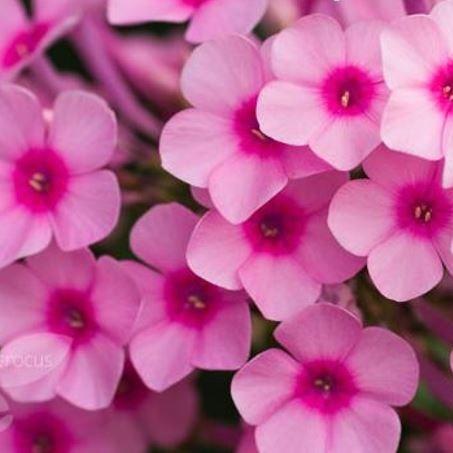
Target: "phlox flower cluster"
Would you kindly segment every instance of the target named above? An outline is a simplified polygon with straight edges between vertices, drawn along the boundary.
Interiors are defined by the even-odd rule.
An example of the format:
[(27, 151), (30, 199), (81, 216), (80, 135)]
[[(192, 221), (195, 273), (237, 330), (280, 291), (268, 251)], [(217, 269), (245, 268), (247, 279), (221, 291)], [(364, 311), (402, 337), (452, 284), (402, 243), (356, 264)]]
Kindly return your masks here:
[(453, 0), (31, 0), (0, 0), (0, 451), (15, 453), (144, 453), (148, 451), (232, 451), (240, 453), (378, 453), (452, 451), (453, 349), (453, 190)]

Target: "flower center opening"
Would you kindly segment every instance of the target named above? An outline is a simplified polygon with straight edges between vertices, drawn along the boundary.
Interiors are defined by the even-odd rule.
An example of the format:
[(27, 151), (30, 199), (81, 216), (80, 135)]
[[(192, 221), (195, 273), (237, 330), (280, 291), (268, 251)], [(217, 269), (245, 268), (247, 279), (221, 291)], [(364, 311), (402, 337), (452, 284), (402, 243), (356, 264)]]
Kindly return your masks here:
[(452, 113), (453, 99), (453, 60), (437, 70), (428, 87), (440, 111), (444, 113)]
[(350, 115), (352, 116), (362, 114), (367, 111), (376, 94), (375, 85), (366, 72), (355, 66), (348, 66), (335, 69), (326, 77), (321, 90), (324, 101), (328, 111), (333, 114), (338, 115)]
[(350, 401), (357, 392), (357, 389), (352, 376), (347, 368), (340, 362), (328, 360), (316, 360), (304, 364), (300, 375), (296, 385), (295, 393), (302, 403), (323, 413), (335, 413), (348, 405)]
[(306, 220), (306, 216), (302, 208), (292, 199), (283, 194), (280, 194), (260, 209), (247, 221), (243, 225), (244, 232), (248, 240), (256, 251), (269, 253), (278, 255), (291, 253), (299, 245), (305, 230)]
[(453, 214), (453, 206), (446, 192), (440, 186), (439, 182), (426, 182), (412, 183), (400, 189), (394, 207), (396, 217), (400, 227), (420, 237), (431, 238), (435, 237), (451, 223)]
[(446, 98), (450, 101), (453, 101), (453, 89), (451, 84), (447, 84), (449, 85), (445, 85), (442, 89), (442, 92), (445, 98)]
[(86, 322), (84, 316), (82, 312), (76, 308), (72, 307), (69, 307), (66, 312), (65, 318), (67, 323), (72, 329), (76, 329), (77, 330), (82, 329), (86, 326)]
[(258, 129), (256, 128), (252, 128), (251, 131), (252, 134), (259, 139), (263, 141), (271, 140), (268, 137)]
[(53, 150), (47, 149), (31, 149), (19, 158), (16, 162), (12, 175), (16, 198), (18, 202), (34, 213), (40, 213), (49, 211), (55, 208), (62, 198), (66, 195), (69, 179), (69, 173), (65, 164), (59, 156)]
[(196, 294), (190, 294), (187, 299), (187, 303), (189, 308), (193, 308), (197, 310), (202, 310), (206, 308), (206, 303), (204, 302), (202, 297)]
[(262, 221), (260, 224), (260, 228), (261, 232), (265, 239), (266, 238), (276, 238), (280, 233), (281, 226), (277, 224), (279, 222), (273, 221), (271, 220), (273, 219), (269, 219)]
[(45, 434), (39, 434), (35, 439), (32, 446), (32, 453), (52, 453), (54, 450), (54, 443), (52, 439), (49, 435)]
[(170, 318), (174, 320), (193, 327), (198, 327), (206, 322), (215, 312), (215, 306), (220, 295), (219, 289), (213, 285), (198, 277), (193, 272), (186, 268), (167, 275), (164, 292), (165, 296), (167, 312)]
[(35, 191), (40, 192), (46, 192), (48, 191), (50, 186), (50, 182), (47, 176), (41, 172), (37, 172), (33, 174), (29, 180), (29, 184)]
[(316, 378), (313, 383), (315, 388), (323, 394), (327, 396), (330, 394), (333, 389), (334, 386), (334, 382), (331, 376), (322, 376), (317, 378)]
[(72, 289), (58, 289), (53, 292), (50, 297), (48, 303), (48, 321), (50, 329), (56, 333), (66, 335), (71, 337), (75, 340), (81, 340), (89, 338), (95, 332), (96, 326), (92, 304), (87, 294), (81, 291)]
[(414, 215), (415, 219), (421, 222), (427, 223), (431, 221), (432, 217), (433, 214), (432, 209), (429, 205), (425, 204), (419, 204), (421, 205), (417, 205), (414, 209)]

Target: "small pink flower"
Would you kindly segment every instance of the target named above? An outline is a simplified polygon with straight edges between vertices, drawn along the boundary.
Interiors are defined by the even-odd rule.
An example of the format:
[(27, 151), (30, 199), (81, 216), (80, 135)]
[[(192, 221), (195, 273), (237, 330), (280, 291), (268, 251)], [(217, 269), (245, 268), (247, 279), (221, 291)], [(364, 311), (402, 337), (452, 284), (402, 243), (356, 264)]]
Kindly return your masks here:
[(149, 21), (184, 22), (190, 19), (190, 24), (186, 34), (187, 40), (196, 43), (206, 41), (221, 36), (235, 33), (248, 34), (260, 20), (264, 14), (267, 7), (268, 0), (144, 0), (132, 0), (128, 2), (121, 0), (109, 0), (108, 14), (111, 24), (128, 24), (141, 23)]
[(453, 1), (449, 0), (441, 3), (434, 8), (429, 16), (423, 15), (408, 16), (396, 22), (382, 34), (382, 44), (384, 75), (388, 86), (392, 91), (382, 119), (382, 139), (390, 148), (431, 160), (446, 159), (441, 183), (446, 187), (453, 187), (453, 29), (450, 25), (453, 21)]
[(0, 271), (0, 342), (3, 346), (0, 352), (0, 383), (5, 391), (14, 399), (20, 401), (46, 401), (58, 395), (79, 407), (91, 410), (107, 407), (111, 402), (122, 373), (125, 359), (124, 345), (129, 340), (139, 307), (139, 295), (134, 283), (115, 260), (104, 256), (97, 261), (87, 249), (65, 253), (52, 246), (41, 254), (28, 258), (25, 264), (14, 264)]
[[(136, 437), (143, 446), (141, 453), (151, 444), (167, 448), (176, 447), (188, 437), (197, 420), (198, 410), (198, 402), (196, 389), (193, 380), (186, 379), (176, 384), (169, 389), (161, 393), (153, 392), (146, 387), (129, 362), (127, 362), (114, 399), (110, 408), (106, 409), (103, 414), (104, 421), (107, 425), (112, 437), (116, 437), (120, 452), (129, 451), (129, 439), (121, 437), (122, 427), (129, 426), (129, 431), (136, 431)], [(121, 435), (116, 436), (116, 432)]]
[[(0, 433), (0, 451), (7, 453), (23, 453), (27, 452), (40, 453), (54, 452), (113, 453), (121, 453), (125, 451), (119, 449), (115, 441), (115, 437), (107, 430), (101, 412), (88, 412), (74, 407), (58, 399), (49, 403), (41, 404), (12, 405), (11, 415), (13, 416), (13, 422), (10, 428)], [(125, 426), (121, 430), (121, 436), (128, 445), (128, 453), (143, 453), (143, 449), (138, 449), (132, 432)]]
[(271, 58), (273, 71), (279, 80), (271, 82), (264, 88), (258, 100), (257, 113), (261, 130), (270, 137), (292, 145), (309, 145), (315, 154), (336, 168), (342, 170), (349, 170), (357, 166), (381, 141), (379, 130), (381, 115), (387, 96), (387, 90), (383, 81), (380, 56), (379, 37), (384, 23), (374, 21), (357, 23), (343, 31), (338, 23), (330, 17), (318, 14), (304, 17), (292, 27), (285, 30), (276, 37), (272, 47)]
[(111, 159), (116, 143), (116, 123), (114, 115), (105, 102), (94, 95), (77, 91), (64, 92), (56, 100), (50, 124), (45, 122), (42, 108), (35, 97), (29, 92), (16, 86), (7, 85), (0, 88), (0, 187), (0, 236), (3, 240), (0, 250), (0, 266), (4, 266), (20, 258), (40, 252), (48, 245), (54, 236), (59, 247), (66, 251), (75, 250), (101, 240), (113, 229), (119, 216), (120, 198), (118, 183), (113, 173), (101, 169)]
[(235, 375), (232, 385), (232, 396), (239, 411), (246, 422), (256, 426), (256, 442), (260, 453), (274, 453), (279, 450), (286, 453), (317, 452), (342, 453), (347, 452), (388, 453), (397, 451), (401, 428), (398, 414), (389, 406), (401, 406), (410, 402), (416, 391), (418, 380), (418, 365), (414, 352), (404, 340), (386, 329), (375, 327), (362, 328), (360, 321), (343, 309), (327, 304), (318, 304), (304, 310), (300, 315), (281, 324), (275, 331), (275, 338), (287, 349), (290, 354), (278, 349), (270, 349), (260, 354), (247, 364)]
[(182, 87), (185, 97), (195, 106), (178, 114), (169, 121), (163, 131), (160, 144), (163, 167), (179, 178), (197, 187), (208, 188), (214, 204), (224, 217), (234, 224), (242, 222), (285, 187), (289, 179), (306, 176), (324, 171), (331, 168), (314, 155), (307, 147), (295, 148), (277, 142), (265, 136), (260, 130), (256, 116), (256, 100), (261, 89), (271, 76), (268, 70), (267, 57), (271, 40), (264, 45), (261, 51), (250, 41), (237, 35), (204, 44), (195, 50), (184, 69), (182, 77)]
[(392, 151), (382, 147), (372, 154), (364, 163), (364, 170), (370, 179), (362, 179), (348, 182), (337, 192), (331, 203), (328, 222), (331, 230), (339, 242), (349, 251), (359, 256), (367, 256), (368, 271), (375, 285), (384, 296), (397, 301), (405, 301), (424, 294), (440, 282), (443, 275), (443, 262), (451, 274), (453, 270), (453, 256), (449, 250), (453, 233), (453, 192), (442, 188), (441, 181), (442, 165)]
[(213, 370), (226, 370), (237, 369), (247, 360), (251, 339), (251, 322), (248, 303), (243, 293), (226, 291), (199, 278), (188, 268), (185, 257), (188, 240), (198, 220), (197, 216), (177, 203), (154, 207), (137, 222), (131, 233), (131, 247), (135, 254), (158, 272), (134, 262), (125, 262), (124, 267), (136, 281), (143, 294), (142, 310), (129, 349), (132, 363), (147, 386), (156, 391), (162, 391), (180, 380), (197, 368)]
[(276, 320), (286, 319), (317, 300), (321, 292), (322, 284), (340, 283), (353, 276), (363, 266), (363, 261), (346, 252), (336, 241), (327, 227), (327, 216), (329, 201), (338, 188), (347, 181), (347, 174), (338, 172), (328, 172), (291, 182), (283, 191), (259, 210), (247, 221), (238, 225), (229, 224), (216, 210), (209, 211), (202, 219), (192, 235), (187, 254), (189, 265), (196, 274), (215, 284), (231, 290), (245, 288), (266, 318)]
[(71, 0), (33, 0), (33, 15), (31, 19), (27, 17), (26, 12), (20, 0), (2, 0), (1, 4), (0, 27), (0, 79), (11, 78), (37, 56), (42, 53), (75, 24), (77, 17), (74, 13), (75, 9)]

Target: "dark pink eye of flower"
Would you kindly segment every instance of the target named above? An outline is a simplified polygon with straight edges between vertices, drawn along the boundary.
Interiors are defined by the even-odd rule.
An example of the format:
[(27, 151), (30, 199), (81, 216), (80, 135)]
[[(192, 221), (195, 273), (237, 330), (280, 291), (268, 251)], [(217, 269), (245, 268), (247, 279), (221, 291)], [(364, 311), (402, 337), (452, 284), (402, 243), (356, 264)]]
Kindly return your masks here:
[(254, 214), (244, 225), (245, 232), (248, 239), (257, 251), (264, 251), (277, 254), (291, 253), (298, 245), (305, 228), (306, 219), (303, 210), (293, 200), (281, 195), (275, 198), (270, 202)]
[(296, 396), (306, 405), (323, 413), (335, 413), (348, 405), (353, 396), (358, 392), (352, 376), (343, 364), (335, 361), (321, 360), (317, 360), (304, 364), (304, 368), (299, 377), (296, 387)]
[(219, 295), (218, 289), (213, 285), (203, 280), (194, 274), (188, 269), (183, 269), (167, 276), (167, 280), (165, 290), (165, 294), (169, 316), (174, 319), (189, 325), (200, 325), (207, 321), (213, 314), (213, 307)]
[(13, 66), (34, 52), (40, 44), (42, 39), (50, 28), (47, 24), (37, 24), (28, 30), (19, 32), (7, 47), (3, 57), (3, 66), (7, 68)]
[(26, 418), (17, 420), (14, 424), (15, 433), (14, 438), (17, 449), (17, 451), (24, 451), (35, 453), (65, 453), (69, 450), (72, 438), (66, 426), (58, 419), (47, 413), (36, 413)]
[(434, 98), (440, 109), (449, 113), (453, 111), (451, 108), (453, 105), (453, 62), (451, 62), (446, 65), (440, 68), (437, 72), (433, 78), (429, 87)]
[(87, 294), (81, 291), (72, 289), (58, 289), (52, 294), (48, 302), (48, 321), (50, 328), (53, 332), (69, 336), (77, 340), (86, 339), (93, 334), (95, 328), (94, 315), (91, 302)]
[(355, 66), (346, 66), (348, 67), (336, 68), (330, 73), (325, 80), (322, 86), (322, 93), (327, 109), (332, 113), (338, 115), (350, 115), (352, 116), (362, 114), (367, 111), (376, 94), (375, 84), (371, 79), (366, 72)]
[(239, 140), (239, 145), (242, 152), (246, 154), (256, 154), (263, 157), (274, 156), (281, 149), (282, 145), (264, 134), (261, 130), (256, 115), (256, 108), (257, 98), (254, 98), (247, 102), (236, 112), (234, 120), (234, 131)]
[(13, 171), (13, 182), (17, 201), (32, 212), (43, 212), (51, 210), (55, 207), (65, 194), (67, 189), (69, 177), (68, 169), (63, 161), (53, 150), (47, 149), (31, 149), (18, 160)]
[(400, 190), (396, 204), (397, 216), (401, 227), (408, 229), (412, 232), (419, 235), (430, 237), (437, 233), (441, 230), (449, 223), (453, 207), (441, 189), (436, 187), (428, 187), (420, 186), (408, 186)]

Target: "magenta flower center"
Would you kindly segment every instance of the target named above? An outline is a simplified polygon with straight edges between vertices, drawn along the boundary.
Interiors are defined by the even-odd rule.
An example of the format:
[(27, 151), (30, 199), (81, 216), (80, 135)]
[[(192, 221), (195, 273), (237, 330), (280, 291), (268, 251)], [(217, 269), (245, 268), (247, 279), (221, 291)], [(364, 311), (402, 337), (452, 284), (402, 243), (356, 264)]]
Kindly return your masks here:
[(453, 104), (453, 61), (440, 68), (431, 81), (429, 88), (434, 99), (441, 111), (447, 113), (451, 113)]
[(354, 66), (337, 68), (330, 73), (323, 82), (321, 90), (325, 105), (329, 112), (335, 115), (346, 115), (353, 116), (362, 114), (368, 110), (376, 95), (376, 89), (375, 84), (366, 72), (359, 68)]
[(256, 251), (265, 252), (276, 254), (282, 254), (291, 253), (299, 245), (305, 229), (306, 217), (301, 207), (297, 205), (294, 201), (283, 195), (279, 195), (254, 214), (244, 225), (245, 234)]
[(311, 408), (327, 414), (333, 414), (348, 406), (351, 400), (357, 392), (357, 389), (352, 376), (346, 367), (340, 362), (325, 360), (317, 360), (305, 364), (297, 382), (296, 389), (296, 396), (305, 404)]
[(47, 212), (55, 208), (67, 191), (69, 179), (69, 172), (63, 160), (52, 149), (32, 149), (27, 152), (17, 161), (12, 175), (16, 198), (19, 203), (23, 205), (32, 212), (37, 213)]
[(77, 340), (86, 339), (94, 333), (95, 325), (93, 307), (88, 295), (84, 292), (72, 289), (58, 289), (52, 293), (48, 302), (48, 323), (50, 328), (53, 332), (69, 336)]
[(50, 27), (46, 24), (36, 24), (26, 31), (22, 31), (16, 35), (8, 46), (7, 46), (3, 56), (3, 66), (7, 68), (12, 67), (36, 51), (42, 40)]
[(14, 428), (14, 437), (15, 451), (38, 453), (65, 453), (72, 450), (73, 436), (62, 421), (50, 414), (37, 412), (26, 418), (20, 418), (14, 421), (13, 430)]
[(200, 326), (209, 320), (214, 313), (216, 304), (220, 294), (219, 289), (213, 285), (203, 280), (194, 274), (188, 269), (183, 269), (168, 275), (164, 291), (167, 304), (167, 312), (170, 318), (191, 326)]
[(241, 108), (236, 112), (233, 124), (234, 132), (238, 140), (240, 150), (245, 154), (254, 154), (263, 157), (276, 157), (284, 145), (272, 139), (264, 134), (260, 129), (256, 115), (256, 107), (257, 99), (256, 97), (243, 104)]
[(400, 227), (407, 229), (416, 235), (423, 236), (430, 238), (437, 234), (442, 230), (450, 223), (453, 212), (452, 205), (441, 188), (424, 184), (407, 186), (400, 190), (397, 199), (395, 207), (397, 217)]

